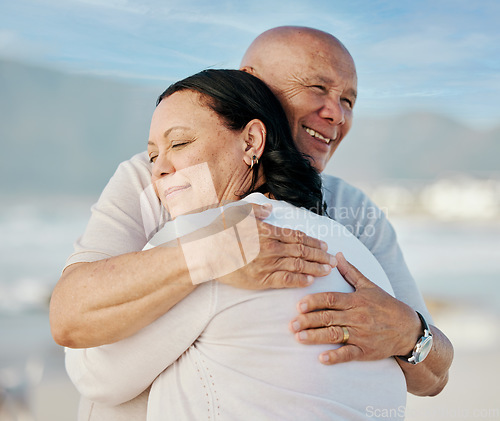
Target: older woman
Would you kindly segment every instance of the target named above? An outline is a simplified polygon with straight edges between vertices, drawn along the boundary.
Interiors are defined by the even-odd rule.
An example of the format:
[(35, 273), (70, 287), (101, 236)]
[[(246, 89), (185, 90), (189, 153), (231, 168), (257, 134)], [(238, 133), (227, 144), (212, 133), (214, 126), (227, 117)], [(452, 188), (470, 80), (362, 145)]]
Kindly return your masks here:
[[(147, 419), (199, 420), (203, 419), (240, 420), (344, 419), (349, 420), (367, 419), (375, 410), (382, 411), (390, 419), (403, 419), (406, 391), (404, 376), (394, 358), (370, 362), (353, 362), (325, 367), (317, 362), (317, 354), (332, 345), (304, 346), (296, 342), (286, 326), (295, 313), (295, 305), (305, 291), (292, 289), (255, 291), (235, 288), (224, 284), (224, 275), (251, 260), (256, 254), (250, 203), (272, 204), (272, 213), (266, 221), (275, 226), (294, 228), (327, 242), (330, 251), (340, 251), (367, 276), (390, 294), (392, 290), (383, 270), (367, 249), (341, 225), (322, 215), (321, 179), (309, 163), (294, 147), (285, 115), (279, 103), (263, 82), (244, 72), (210, 69), (172, 85), (161, 95), (152, 119), (148, 152), (154, 163), (152, 181), (158, 196), (172, 218), (150, 241), (149, 247), (168, 246), (169, 240), (181, 243), (193, 283), (202, 284), (166, 314), (132, 337), (110, 345), (82, 350), (67, 350), (67, 370), (74, 383), (85, 397), (109, 406), (120, 404), (138, 396), (152, 384), (148, 405)], [(342, 254), (338, 254), (339, 268), (307, 287), (310, 293), (326, 291), (350, 292), (354, 289), (342, 277), (348, 266)], [(344, 328), (344, 343), (349, 341), (349, 332)]]

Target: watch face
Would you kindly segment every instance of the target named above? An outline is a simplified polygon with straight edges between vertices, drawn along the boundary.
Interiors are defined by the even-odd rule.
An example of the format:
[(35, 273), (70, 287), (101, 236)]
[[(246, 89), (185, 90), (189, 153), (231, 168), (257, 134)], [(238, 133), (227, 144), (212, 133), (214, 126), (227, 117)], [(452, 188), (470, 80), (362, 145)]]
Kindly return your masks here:
[(433, 342), (432, 337), (433, 336), (429, 336), (429, 337), (424, 338), (420, 344), (420, 348), (418, 353), (419, 354), (415, 355), (416, 359), (416, 363), (418, 363), (424, 360), (427, 356), (431, 350)]

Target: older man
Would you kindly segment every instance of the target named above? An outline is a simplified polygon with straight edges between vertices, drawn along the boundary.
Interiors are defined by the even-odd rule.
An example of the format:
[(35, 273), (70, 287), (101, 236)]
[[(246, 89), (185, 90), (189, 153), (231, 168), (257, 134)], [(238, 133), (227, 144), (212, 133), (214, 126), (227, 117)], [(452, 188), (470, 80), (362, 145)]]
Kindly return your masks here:
[[(85, 234), (79, 241), (54, 292), (51, 305), (51, 324), (56, 342), (69, 347), (89, 347), (113, 342), (128, 337), (166, 312), (196, 288), (191, 284), (180, 250), (159, 248), (139, 253), (147, 241), (139, 198), (150, 184), (151, 168), (147, 155), (143, 153), (122, 164), (107, 186), (95, 207)], [(326, 364), (357, 360), (374, 360), (396, 355), (405, 374), (409, 392), (421, 395), (436, 395), (446, 384), (453, 351), (450, 342), (435, 326), (430, 327), (433, 337), (432, 349), (425, 355), (415, 344), (430, 344), (426, 322), (430, 317), (421, 296), (404, 262), (392, 228), (385, 217), (363, 193), (335, 177), (324, 177), (325, 195), (330, 215), (345, 225), (355, 227), (354, 233), (378, 259), (389, 277), (397, 299), (386, 294), (345, 261), (338, 268), (357, 291), (350, 294), (328, 293), (307, 296), (298, 304), (299, 316), (289, 324), (299, 340), (306, 344), (347, 342), (346, 346), (322, 354), (320, 360)], [(322, 171), (351, 126), (353, 108), (356, 100), (357, 80), (354, 62), (345, 47), (332, 35), (309, 28), (281, 27), (267, 31), (254, 41), (243, 58), (241, 68), (258, 76), (271, 87), (282, 103), (288, 116), (297, 148), (310, 156), (317, 169)], [(277, 229), (270, 236), (261, 235), (261, 242), (293, 241), (288, 248), (284, 247), (274, 254), (253, 262), (233, 275), (231, 284), (238, 287), (244, 278), (253, 280), (256, 288), (262, 288), (264, 277), (269, 287), (290, 287), (307, 285), (307, 275), (320, 276), (327, 273), (324, 263), (336, 264), (313, 239), (297, 235), (291, 240)], [(295, 258), (301, 258), (305, 268), (300, 274), (294, 270)], [(300, 242), (307, 247), (294, 247)], [(414, 309), (424, 316), (422, 321)]]
[[(297, 333), (297, 339), (304, 343), (339, 343), (345, 340), (343, 326), (348, 328), (349, 336), (348, 345), (321, 355), (320, 360), (326, 364), (357, 360), (372, 360), (394, 355), (409, 355), (423, 333), (421, 321), (414, 310), (425, 311), (418, 292), (404, 262), (391, 226), (366, 196), (337, 178), (324, 176), (325, 198), (329, 206), (329, 215), (354, 229), (355, 233), (377, 258), (388, 275), (398, 300), (394, 300), (353, 269), (349, 276), (356, 285), (356, 292), (351, 294), (332, 293), (306, 297), (297, 305), (301, 314), (291, 324), (291, 330)], [(323, 171), (334, 152), (351, 127), (357, 91), (357, 79), (354, 61), (345, 47), (331, 34), (309, 28), (293, 27), (282, 27), (272, 29), (260, 35), (248, 49), (240, 67), (264, 80), (279, 98), (287, 113), (296, 145), (303, 152), (309, 155), (318, 171)], [(423, 364), (413, 365), (399, 358), (400, 365), (405, 373), (409, 392), (421, 395), (436, 395), (446, 384), (453, 353), (450, 341), (433, 325), (433, 348)], [(377, 218), (354, 222), (351, 218), (338, 215), (343, 207), (345, 212), (375, 213)]]

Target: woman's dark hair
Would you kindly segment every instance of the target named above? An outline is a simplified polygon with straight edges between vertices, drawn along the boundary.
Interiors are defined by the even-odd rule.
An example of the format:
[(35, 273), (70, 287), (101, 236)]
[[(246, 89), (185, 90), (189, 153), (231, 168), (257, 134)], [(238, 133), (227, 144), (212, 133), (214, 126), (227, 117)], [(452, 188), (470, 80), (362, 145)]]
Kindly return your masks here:
[[(262, 121), (266, 128), (266, 141), (264, 150), (258, 164), (254, 166), (251, 188), (240, 197), (242, 197), (254, 191), (269, 192), (275, 199), (286, 201), (296, 206), (305, 208), (319, 214), (323, 214), (322, 201), (321, 178), (304, 154), (299, 152), (294, 143), (286, 115), (279, 101), (265, 83), (251, 74), (237, 70), (221, 70), (209, 69), (186, 78), (173, 84), (160, 95), (157, 101), (157, 105), (165, 98), (178, 91), (189, 90), (199, 92), (206, 100), (206, 104), (222, 118), (228, 128), (234, 130), (242, 130), (253, 118)], [(256, 189), (259, 164), (262, 166), (266, 182), (262, 188)]]

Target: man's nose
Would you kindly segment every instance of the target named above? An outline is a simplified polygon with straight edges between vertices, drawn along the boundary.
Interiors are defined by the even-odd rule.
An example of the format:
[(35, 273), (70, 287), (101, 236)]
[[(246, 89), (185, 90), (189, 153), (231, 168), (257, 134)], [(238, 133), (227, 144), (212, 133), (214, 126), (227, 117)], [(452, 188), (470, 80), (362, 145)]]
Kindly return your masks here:
[(336, 125), (342, 125), (345, 121), (345, 111), (340, 98), (341, 97), (330, 95), (326, 98), (325, 103), (319, 113), (320, 117), (324, 118), (328, 120), (332, 123)]
[(153, 164), (152, 174), (155, 178), (159, 178), (165, 175), (175, 172), (174, 166), (169, 158), (164, 154), (158, 155)]

